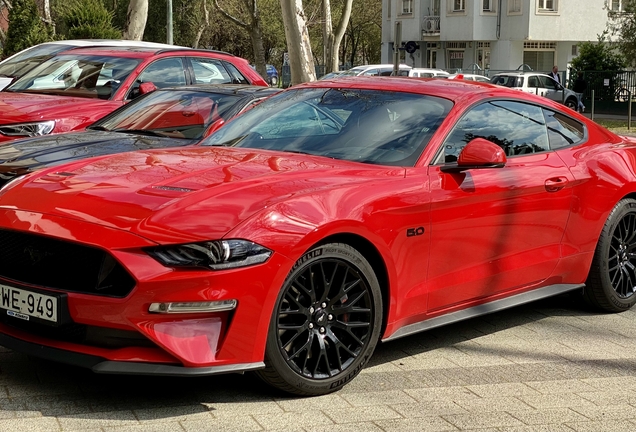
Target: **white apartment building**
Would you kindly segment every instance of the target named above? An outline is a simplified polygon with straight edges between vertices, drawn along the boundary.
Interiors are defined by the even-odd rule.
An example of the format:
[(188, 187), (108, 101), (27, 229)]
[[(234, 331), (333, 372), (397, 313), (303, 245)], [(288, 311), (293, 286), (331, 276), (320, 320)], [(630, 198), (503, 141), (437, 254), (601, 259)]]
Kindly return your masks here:
[(428, 67), (469, 71), (477, 67), (494, 71), (513, 70), (525, 64), (538, 71), (549, 71), (556, 64), (560, 71), (565, 71), (573, 58), (577, 56), (577, 43), (585, 41), (594, 41), (606, 28), (609, 14), (621, 12), (623, 0), (383, 0), (382, 52), (381, 56), (383, 63), (392, 63), (395, 22), (400, 20), (402, 31), (402, 42), (415, 42), (417, 49), (412, 53), (401, 52), (403, 62), (416, 67)]

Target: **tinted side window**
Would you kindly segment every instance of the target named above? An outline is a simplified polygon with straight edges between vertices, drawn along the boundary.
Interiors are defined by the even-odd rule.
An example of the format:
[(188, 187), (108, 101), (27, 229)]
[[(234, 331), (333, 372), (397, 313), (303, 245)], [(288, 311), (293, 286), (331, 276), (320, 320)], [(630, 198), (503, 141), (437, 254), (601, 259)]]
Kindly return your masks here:
[(231, 84), (232, 82), (232, 78), (224, 67), (221, 61), (212, 59), (192, 58), (191, 61), (195, 77), (195, 83)]
[(484, 138), (502, 147), (508, 157), (545, 151), (549, 150), (547, 133), (541, 108), (523, 103), (506, 101), (494, 101), (481, 104), (470, 110), (457, 124), (452, 132), (446, 139), (443, 146), (443, 155), (438, 158), (437, 163), (455, 162), (464, 146), (474, 138)]
[(233, 83), (250, 84), (248, 80), (244, 77), (234, 65), (228, 62), (223, 62), (224, 66), (226, 67), (233, 79)]
[(178, 85), (185, 85), (186, 83), (185, 70), (181, 58), (165, 58), (154, 62), (144, 69), (137, 79), (143, 82), (152, 82), (155, 86), (159, 88)]
[(550, 145), (550, 149), (557, 149), (571, 145), (580, 142), (584, 137), (585, 133), (584, 126), (577, 121), (560, 113), (545, 109), (544, 110), (544, 114), (546, 121)]
[(539, 77), (541, 82), (541, 86), (548, 89), (557, 90), (559, 87), (557, 82), (552, 79), (553, 78), (547, 77), (542, 76), (540, 77)]

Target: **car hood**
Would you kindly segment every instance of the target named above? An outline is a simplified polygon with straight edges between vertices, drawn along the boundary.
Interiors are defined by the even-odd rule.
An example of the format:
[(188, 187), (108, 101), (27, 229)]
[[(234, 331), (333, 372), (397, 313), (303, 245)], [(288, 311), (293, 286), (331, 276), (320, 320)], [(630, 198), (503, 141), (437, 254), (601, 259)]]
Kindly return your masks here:
[(143, 151), (121, 154), (68, 164), (34, 173), (21, 182), (13, 184), (3, 191), (0, 200), (0, 208), (18, 209), (66, 217), (129, 231), (161, 244), (221, 238), (241, 222), (258, 212), (278, 202), (309, 193), (333, 193), (336, 188), (343, 189), (367, 181), (377, 181), (381, 176), (404, 177), (405, 168), (376, 166), (312, 156), (262, 150), (215, 147), (187, 147), (161, 151)]
[(88, 131), (52, 135), (28, 139), (17, 140), (5, 145), (0, 146), (0, 173), (13, 172), (20, 174), (42, 167), (57, 165), (62, 163), (85, 158), (132, 151), (158, 148), (179, 147), (196, 143), (198, 140), (185, 139), (151, 136), (133, 133), (87, 130)]
[(36, 120), (47, 120), (56, 119), (67, 116), (71, 114), (81, 116), (85, 113), (89, 113), (98, 108), (113, 106), (113, 102), (99, 99), (82, 98), (67, 96), (58, 96), (34, 93), (21, 93), (4, 91), (0, 93), (0, 124), (10, 124)]

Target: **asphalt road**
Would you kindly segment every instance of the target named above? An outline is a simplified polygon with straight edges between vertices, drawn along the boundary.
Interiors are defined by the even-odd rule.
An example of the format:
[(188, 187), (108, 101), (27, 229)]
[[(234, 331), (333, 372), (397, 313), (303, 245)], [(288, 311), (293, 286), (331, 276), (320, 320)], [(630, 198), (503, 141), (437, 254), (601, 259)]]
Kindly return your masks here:
[(0, 348), (0, 431), (262, 431), (450, 431), (465, 430), (500, 431), (634, 431), (636, 427), (636, 310), (618, 314), (607, 314), (590, 311), (569, 296), (561, 296), (416, 335), (379, 346), (370, 365), (350, 384), (335, 394), (314, 398), (290, 398), (274, 392), (250, 375), (231, 375), (202, 378), (159, 378), (97, 375), (85, 370), (35, 359)]

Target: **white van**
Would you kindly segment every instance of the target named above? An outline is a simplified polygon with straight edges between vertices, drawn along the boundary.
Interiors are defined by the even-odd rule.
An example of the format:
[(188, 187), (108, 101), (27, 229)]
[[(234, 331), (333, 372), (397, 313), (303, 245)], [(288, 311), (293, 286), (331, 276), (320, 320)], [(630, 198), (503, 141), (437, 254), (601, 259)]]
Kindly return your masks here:
[(411, 77), (429, 78), (436, 77), (447, 78), (450, 74), (445, 71), (440, 69), (426, 68), (413, 68), (409, 70), (408, 76)]

